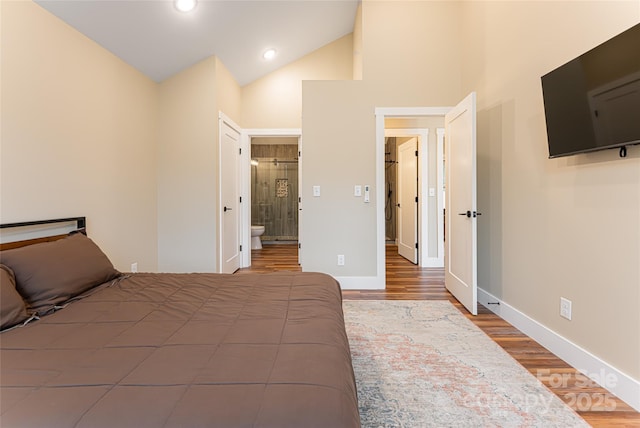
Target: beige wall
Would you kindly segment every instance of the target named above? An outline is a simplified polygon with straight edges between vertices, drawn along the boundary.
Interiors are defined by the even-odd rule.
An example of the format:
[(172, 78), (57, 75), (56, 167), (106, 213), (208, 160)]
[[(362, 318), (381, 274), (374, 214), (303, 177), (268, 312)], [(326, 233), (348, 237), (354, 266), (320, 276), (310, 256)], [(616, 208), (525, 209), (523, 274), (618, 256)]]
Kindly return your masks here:
[(237, 124), (240, 125), (242, 109), (242, 90), (231, 73), (219, 59), (215, 57), (216, 96), (217, 108)]
[(240, 125), (246, 128), (300, 128), (301, 122), (302, 84), (303, 80), (350, 80), (353, 75), (353, 36), (349, 34), (317, 50), (294, 62), (281, 68), (242, 88), (242, 117)]
[[(322, 271), (338, 276), (372, 276), (376, 274), (376, 207), (378, 203), (375, 198), (375, 122), (373, 113), (375, 88), (362, 81), (340, 81), (336, 82), (303, 82), (303, 137), (302, 200), (303, 208), (301, 218), (302, 250), (302, 268), (306, 271)], [(371, 203), (363, 204), (363, 197), (353, 197), (353, 188), (355, 184), (372, 186)], [(345, 255), (345, 266), (337, 266), (336, 258), (338, 254)], [(321, 186), (321, 197), (313, 197), (312, 189), (316, 185)]]
[(158, 253), (159, 271), (189, 272), (193, 271), (212, 272), (216, 271), (217, 250), (216, 246), (217, 226), (217, 212), (218, 112), (216, 102), (216, 59), (211, 57), (164, 81), (160, 86), (160, 106), (158, 150)]
[(379, 83), (376, 89), (379, 107), (412, 106), (443, 106), (454, 105), (462, 96), (460, 89), (461, 63), (459, 19), (462, 8), (459, 1), (415, 1), (394, 0), (388, 1), (364, 0), (362, 4), (363, 28), (363, 76), (366, 81)]
[[(388, 2), (366, 1), (362, 3), (363, 55), (363, 80), (340, 82), (303, 82), (303, 170), (302, 265), (304, 270), (320, 270), (338, 276), (362, 277), (375, 276), (377, 271), (376, 236), (377, 204), (385, 201), (375, 201), (376, 174), (375, 167), (375, 107), (454, 105), (461, 98), (460, 85), (460, 55), (456, 49), (460, 44), (459, 22), (460, 5), (454, 2)], [(370, 204), (364, 204), (361, 198), (352, 197), (355, 184), (371, 185), (372, 198)], [(316, 199), (312, 194), (312, 185), (321, 185), (322, 196)], [(336, 266), (337, 254), (345, 254), (345, 266)], [(424, 43), (432, 38), (435, 43)]]
[(1, 222), (10, 222), (74, 216), (87, 216), (89, 234), (105, 252), (119, 270), (128, 271), (132, 262), (138, 262), (140, 270), (154, 271), (157, 267), (155, 158), (154, 153), (157, 118), (157, 99), (156, 84), (31, 1), (3, 2), (1, 22), (1, 88), (2, 96), (0, 161), (1, 165)]
[[(540, 80), (541, 76), (640, 21), (640, 3), (636, 0), (623, 2), (477, 2), (467, 5), (464, 14), (466, 57), (463, 77), (465, 91), (476, 90), (478, 94), (478, 139), (479, 209), (485, 214), (479, 222), (479, 285), (529, 316), (635, 378), (640, 380), (640, 267), (640, 146), (629, 147), (629, 158), (621, 159), (615, 150), (549, 160)], [(573, 301), (573, 320), (569, 321), (559, 317), (559, 300), (561, 296)]]
[(362, 80), (363, 76), (363, 61), (362, 56), (363, 52), (362, 15), (362, 4), (360, 3), (357, 8), (352, 39), (353, 37), (353, 80)]
[(219, 151), (218, 118), (220, 110), (233, 121), (238, 121), (241, 105), (240, 88), (230, 73), (218, 58), (210, 57), (160, 83), (160, 106), (158, 152), (158, 256), (159, 270), (177, 272), (215, 272), (219, 270), (217, 245), (218, 225)]

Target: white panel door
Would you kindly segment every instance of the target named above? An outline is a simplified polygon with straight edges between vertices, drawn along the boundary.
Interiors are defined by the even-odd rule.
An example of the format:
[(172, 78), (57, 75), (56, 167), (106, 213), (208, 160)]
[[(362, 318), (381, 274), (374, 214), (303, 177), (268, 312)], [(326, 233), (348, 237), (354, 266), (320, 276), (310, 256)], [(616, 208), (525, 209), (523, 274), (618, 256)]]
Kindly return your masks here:
[(445, 253), (445, 286), (473, 315), (477, 315), (477, 225), (476, 186), (476, 93), (471, 93), (445, 116), (446, 176), (446, 228)]
[(224, 120), (220, 120), (220, 152), (221, 156), (220, 165), (221, 170), (220, 174), (221, 180), (220, 186), (221, 218), (221, 273), (234, 273), (240, 266), (240, 247), (239, 220), (240, 216), (239, 201), (239, 173), (240, 151), (240, 132), (229, 125)]
[(408, 141), (399, 145), (397, 149), (397, 190), (398, 194), (397, 213), (397, 231), (398, 253), (403, 257), (415, 264), (418, 262), (418, 229), (417, 225), (418, 215), (418, 204), (417, 200), (418, 190), (418, 175), (417, 138), (413, 137)]

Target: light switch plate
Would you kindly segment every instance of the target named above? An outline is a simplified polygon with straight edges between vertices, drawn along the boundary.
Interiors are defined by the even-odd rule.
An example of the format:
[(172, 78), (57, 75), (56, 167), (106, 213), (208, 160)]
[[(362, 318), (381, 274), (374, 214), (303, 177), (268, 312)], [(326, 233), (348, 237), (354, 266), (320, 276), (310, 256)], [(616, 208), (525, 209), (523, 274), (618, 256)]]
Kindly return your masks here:
[(319, 185), (314, 185), (313, 188), (313, 196), (316, 197), (320, 197), (321, 191), (321, 189)]
[(354, 188), (354, 195), (355, 197), (359, 197), (362, 196), (362, 186), (360, 185), (355, 185)]

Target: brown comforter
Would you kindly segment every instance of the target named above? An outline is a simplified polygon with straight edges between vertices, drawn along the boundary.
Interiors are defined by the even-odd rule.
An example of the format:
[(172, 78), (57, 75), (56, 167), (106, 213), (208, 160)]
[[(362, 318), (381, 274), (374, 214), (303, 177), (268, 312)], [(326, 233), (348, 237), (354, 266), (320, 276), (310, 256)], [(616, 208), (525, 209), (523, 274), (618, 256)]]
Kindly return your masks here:
[(133, 274), (110, 285), (106, 284), (92, 294), (24, 327), (0, 334), (1, 427), (15, 427), (356, 427), (360, 425), (351, 357), (342, 314), (340, 289), (336, 281), (327, 275), (310, 273), (280, 273), (263, 275), (175, 274)]

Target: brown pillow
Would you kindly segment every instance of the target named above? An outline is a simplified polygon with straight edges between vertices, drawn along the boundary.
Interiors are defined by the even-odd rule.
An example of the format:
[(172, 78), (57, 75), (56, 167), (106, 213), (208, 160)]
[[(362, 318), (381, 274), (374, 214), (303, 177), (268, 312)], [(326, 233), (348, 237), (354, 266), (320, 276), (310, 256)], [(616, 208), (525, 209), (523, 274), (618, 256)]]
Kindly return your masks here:
[(20, 248), (4, 251), (0, 255), (1, 262), (10, 267), (15, 274), (16, 282), (16, 289), (29, 305), (41, 315), (57, 305), (95, 286), (106, 282), (118, 276), (118, 272), (107, 257), (92, 240), (80, 233), (76, 233), (60, 240), (32, 245)]
[(20, 295), (16, 290), (16, 285), (13, 271), (7, 266), (0, 264), (0, 330), (6, 329), (24, 321), (31, 316), (26, 307), (25, 303)]

